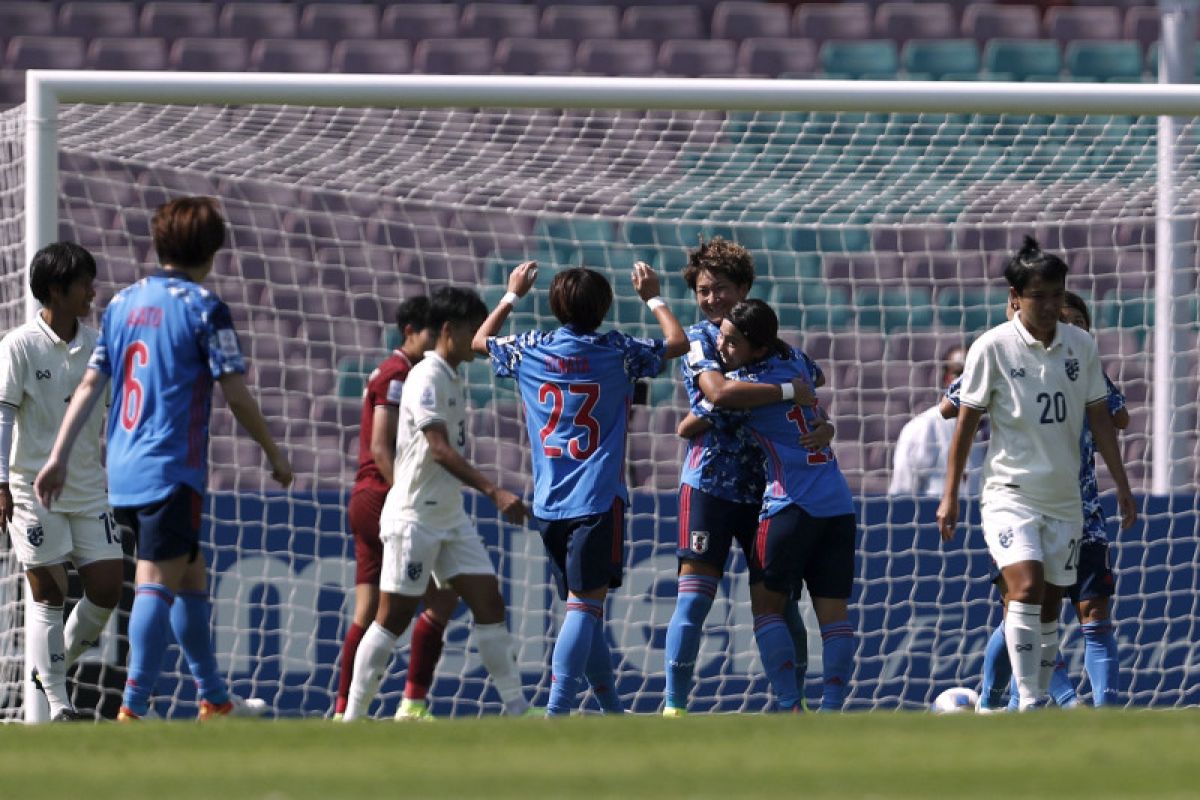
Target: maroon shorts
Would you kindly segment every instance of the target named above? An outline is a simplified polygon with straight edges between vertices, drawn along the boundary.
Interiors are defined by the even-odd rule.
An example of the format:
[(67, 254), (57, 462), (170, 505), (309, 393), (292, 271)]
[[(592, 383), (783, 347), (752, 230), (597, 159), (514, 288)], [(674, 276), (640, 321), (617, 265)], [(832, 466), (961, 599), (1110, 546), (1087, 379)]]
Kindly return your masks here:
[(380, 581), (383, 547), (380, 537), (380, 517), (387, 493), (367, 489), (352, 493), (348, 508), (348, 518), (350, 528), (355, 540), (356, 574), (355, 583), (378, 586)]

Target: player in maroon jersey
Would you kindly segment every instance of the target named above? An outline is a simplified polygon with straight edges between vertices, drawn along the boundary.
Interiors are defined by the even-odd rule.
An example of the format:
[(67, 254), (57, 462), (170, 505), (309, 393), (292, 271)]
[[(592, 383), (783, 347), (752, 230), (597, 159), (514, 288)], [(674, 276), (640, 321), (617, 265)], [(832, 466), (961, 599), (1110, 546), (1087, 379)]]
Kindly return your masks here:
[[(355, 539), (356, 583), (354, 619), (343, 644), (335, 714), (343, 714), (346, 705), (355, 657), (361, 637), (377, 613), (383, 547), (379, 535), (381, 510), (392, 482), (401, 389), (411, 367), (423, 358), (425, 351), (433, 346), (435, 330), (428, 326), (428, 299), (422, 295), (404, 300), (397, 311), (397, 324), (404, 341), (369, 375), (361, 414), (358, 468), (348, 508), (349, 524)], [(443, 645), (445, 628), (457, 604), (457, 595), (450, 589), (441, 590), (431, 581), (424, 598), (425, 608), (413, 628), (410, 658), (403, 703), (398, 718), (427, 716), (426, 698)]]

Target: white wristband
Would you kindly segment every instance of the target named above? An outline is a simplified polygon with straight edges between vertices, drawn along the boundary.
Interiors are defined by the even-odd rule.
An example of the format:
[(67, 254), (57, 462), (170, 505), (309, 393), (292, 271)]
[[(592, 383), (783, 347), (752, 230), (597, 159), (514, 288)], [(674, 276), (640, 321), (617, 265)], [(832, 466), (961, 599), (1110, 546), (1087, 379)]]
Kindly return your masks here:
[(784, 383), (778, 385), (781, 392), (783, 401), (789, 401), (794, 399), (795, 395), (795, 389), (792, 383)]
[(656, 296), (645, 301), (646, 306), (652, 313), (661, 307), (665, 307), (666, 303), (662, 300), (660, 296)]
[(500, 303), (506, 303), (515, 308), (520, 298), (515, 292), (507, 291), (500, 300)]

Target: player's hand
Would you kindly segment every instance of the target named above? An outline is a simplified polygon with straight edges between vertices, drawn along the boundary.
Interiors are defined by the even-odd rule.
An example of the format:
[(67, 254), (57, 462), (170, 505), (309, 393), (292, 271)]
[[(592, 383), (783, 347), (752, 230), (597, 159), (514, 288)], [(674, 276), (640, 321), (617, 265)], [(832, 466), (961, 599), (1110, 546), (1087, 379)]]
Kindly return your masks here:
[(272, 460), (271, 467), (271, 477), (283, 488), (289, 487), (293, 481), (294, 475), (292, 468), (289, 461), (285, 455), (280, 453)]
[(34, 489), (37, 499), (47, 510), (51, 510), (52, 502), (59, 497), (65, 484), (66, 472), (66, 466), (52, 459), (47, 461), (35, 479), (34, 484)]
[(1123, 531), (1131, 528), (1136, 521), (1138, 517), (1136, 503), (1130, 491), (1118, 491), (1117, 500), (1118, 509), (1121, 519), (1120, 529)]
[(809, 407), (815, 406), (817, 402), (815, 391), (811, 386), (809, 382), (803, 378), (798, 377), (791, 380), (794, 391), (793, 401), (795, 405)]
[(957, 496), (951, 496), (947, 494), (943, 496), (936, 515), (939, 532), (943, 541), (948, 542), (954, 538), (958, 521), (959, 505)]
[(495, 504), (505, 520), (514, 524), (523, 524), (530, 512), (520, 497), (503, 489), (496, 488), (493, 498)]
[(658, 276), (650, 266), (644, 262), (639, 261), (634, 264), (632, 275), (632, 280), (635, 290), (643, 301), (649, 300), (661, 294)]
[(536, 281), (538, 270), (536, 261), (528, 261), (520, 264), (510, 273), (507, 285), (507, 290), (523, 298), (530, 290)]
[(801, 436), (799, 440), (800, 444), (808, 449), (817, 451), (825, 449), (834, 438), (835, 428), (829, 421), (822, 421), (819, 425)]
[(8, 485), (0, 486), (0, 533), (7, 532), (7, 524), (13, 520), (14, 507), (13, 500), (10, 489)]

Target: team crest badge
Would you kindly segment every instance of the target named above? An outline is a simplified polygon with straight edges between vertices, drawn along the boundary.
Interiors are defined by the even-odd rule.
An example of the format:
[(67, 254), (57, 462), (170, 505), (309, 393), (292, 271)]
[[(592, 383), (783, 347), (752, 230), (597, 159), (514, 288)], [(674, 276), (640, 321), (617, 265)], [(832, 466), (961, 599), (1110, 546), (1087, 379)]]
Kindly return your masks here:
[(40, 525), (30, 526), (26, 533), (27, 540), (32, 547), (39, 547), (44, 541), (44, 528)]
[(1071, 381), (1074, 381), (1078, 378), (1080, 370), (1079, 360), (1076, 358), (1070, 358), (1065, 361), (1066, 374)]
[(707, 551), (709, 544), (709, 533), (705, 531), (691, 531), (691, 545), (690, 549), (695, 553), (702, 554)]
[(421, 577), (423, 570), (423, 564), (420, 562), (414, 562), (409, 564), (406, 571), (409, 579), (415, 581)]
[(427, 408), (436, 408), (436, 399), (434, 390), (432, 386), (427, 386), (423, 391), (420, 400), (420, 406)]
[(1007, 549), (1012, 544), (1013, 536), (1011, 529), (1006, 529), (999, 534), (999, 543), (1002, 547)]

